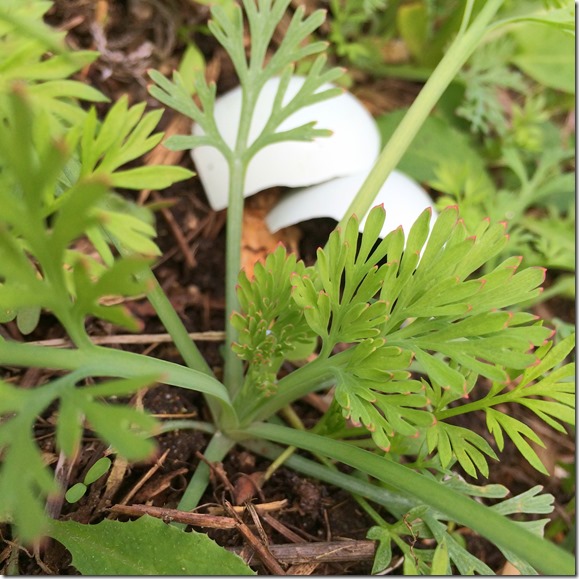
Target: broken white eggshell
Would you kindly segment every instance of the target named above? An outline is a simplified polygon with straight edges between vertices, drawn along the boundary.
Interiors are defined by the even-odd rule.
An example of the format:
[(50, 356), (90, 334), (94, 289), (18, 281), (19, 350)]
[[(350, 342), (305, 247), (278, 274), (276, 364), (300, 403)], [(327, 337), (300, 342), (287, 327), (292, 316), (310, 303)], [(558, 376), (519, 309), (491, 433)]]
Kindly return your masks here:
[[(316, 128), (332, 130), (333, 134), (328, 137), (319, 137), (310, 142), (288, 141), (269, 145), (257, 153), (250, 162), (246, 177), (244, 197), (274, 186), (300, 187), (319, 183), (342, 176), (368, 171), (375, 161), (380, 151), (380, 136), (374, 119), (359, 101), (351, 94), (345, 92), (338, 96), (306, 107), (293, 114), (278, 127), (277, 132), (288, 130), (316, 120)], [(228, 205), (229, 170), (225, 159), (216, 148), (208, 146), (201, 146), (193, 149), (191, 153), (198, 173), (212, 208), (219, 211)], [(218, 98), (215, 103), (214, 118), (222, 137), (230, 147), (234, 147), (240, 119), (242, 99), (242, 89), (238, 87)], [(280, 79), (275, 77), (267, 82), (259, 96), (250, 128), (249, 144), (257, 138), (269, 118)], [(290, 80), (283, 102), (285, 104), (296, 94), (305, 81), (304, 77), (294, 76)], [(202, 129), (196, 123), (193, 127), (193, 135), (204, 135)], [(321, 86), (318, 93), (335, 85), (327, 84)]]
[[(316, 185), (298, 189), (285, 195), (266, 217), (266, 224), (272, 233), (291, 225), (314, 218), (327, 217), (340, 221), (347, 211), (350, 204), (367, 176), (368, 170), (354, 175), (338, 178)], [(381, 238), (401, 225), (406, 235), (420, 214), (428, 207), (432, 208), (433, 217), (430, 224), (431, 228), (437, 216), (433, 201), (423, 188), (407, 175), (395, 170), (388, 177), (375, 200), (374, 205), (384, 204), (386, 218), (380, 234)], [(362, 232), (366, 217), (360, 221), (360, 230)]]

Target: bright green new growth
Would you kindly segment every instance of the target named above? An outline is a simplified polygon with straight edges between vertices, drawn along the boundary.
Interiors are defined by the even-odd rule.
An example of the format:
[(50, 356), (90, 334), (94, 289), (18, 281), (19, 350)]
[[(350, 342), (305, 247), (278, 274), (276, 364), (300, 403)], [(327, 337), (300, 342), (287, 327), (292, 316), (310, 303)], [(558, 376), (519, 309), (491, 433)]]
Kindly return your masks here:
[(86, 493), (88, 486), (103, 476), (109, 469), (112, 463), (108, 457), (102, 457), (91, 467), (85, 476), (82, 483), (77, 483), (67, 490), (65, 494), (65, 498), (68, 502), (73, 503), (81, 499)]
[[(257, 271), (251, 284), (242, 273), (238, 290), (245, 313), (234, 318), (246, 343), (236, 346), (237, 354), (249, 363), (245, 388), (253, 388), (244, 401), (263, 397), (263, 383), (274, 389), (281, 360), (291, 358), (292, 340), (309, 342), (312, 335), (321, 337), (321, 350), (315, 364), (321, 374), (323, 366), (335, 378), (335, 398), (345, 417), (367, 429), (378, 447), (390, 451), (392, 440), (418, 436), (425, 444), (423, 456), (437, 451), (439, 468), (446, 469), (456, 459), (467, 472), (475, 477), (477, 470), (488, 477), (486, 457), (497, 458), (489, 444), (480, 436), (464, 428), (443, 422), (445, 418), (473, 410), (485, 410), (490, 434), (494, 437), (500, 450), (504, 446), (503, 429), (534, 467), (545, 472), (535, 452), (521, 435), (542, 444), (531, 428), (493, 408), (504, 401), (526, 405), (551, 427), (562, 428), (552, 417), (574, 424), (572, 383), (563, 381), (573, 375), (572, 364), (531, 387), (532, 381), (564, 359), (572, 347), (572, 338), (558, 346), (556, 355), (540, 365), (541, 373), (526, 371), (516, 388), (497, 398), (511, 380), (510, 374), (535, 366), (550, 348), (552, 331), (542, 326), (533, 315), (500, 310), (527, 301), (539, 292), (545, 271), (537, 267), (517, 272), (520, 259), (508, 259), (484, 276), (476, 275), (481, 266), (502, 250), (506, 239), (503, 224), (482, 223), (477, 238), (468, 237), (455, 207), (444, 209), (430, 232), (428, 210), (421, 215), (406, 238), (400, 227), (376, 243), (386, 215), (382, 207), (372, 209), (359, 242), (357, 218), (350, 218), (344, 231), (334, 230), (325, 249), (319, 249), (317, 263), (309, 269), (279, 248)], [(468, 398), (480, 375), (495, 383), (485, 400), (447, 410), (450, 403)], [(414, 379), (409, 371), (412, 359), (424, 379)], [(332, 356), (336, 344), (352, 344), (347, 351)], [(537, 394), (550, 397), (551, 401), (534, 399)], [(541, 345), (535, 354), (528, 350)], [(276, 387), (283, 390), (284, 379)]]

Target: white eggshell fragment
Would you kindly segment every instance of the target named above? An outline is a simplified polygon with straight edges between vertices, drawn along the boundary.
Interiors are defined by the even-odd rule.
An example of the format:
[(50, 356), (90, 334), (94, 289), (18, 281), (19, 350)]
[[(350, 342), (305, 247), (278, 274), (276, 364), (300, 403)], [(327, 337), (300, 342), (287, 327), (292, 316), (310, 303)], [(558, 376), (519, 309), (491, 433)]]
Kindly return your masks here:
[[(329, 137), (319, 137), (310, 142), (287, 141), (270, 145), (258, 152), (250, 163), (246, 177), (244, 196), (248, 196), (273, 186), (297, 187), (311, 185), (346, 175), (363, 172), (372, 166), (380, 151), (380, 136), (374, 120), (359, 101), (346, 91), (342, 95), (305, 107), (287, 118), (278, 128), (278, 133), (316, 120), (315, 128), (332, 130), (333, 134)], [(228, 205), (229, 170), (225, 159), (216, 148), (208, 146), (201, 146), (192, 150), (192, 157), (210, 203), (214, 210), (220, 210)], [(236, 140), (242, 105), (242, 89), (238, 87), (218, 98), (215, 104), (214, 117), (218, 128), (225, 142), (233, 149)], [(279, 83), (279, 77), (268, 80), (260, 94), (250, 128), (249, 140), (250, 144), (257, 138), (269, 118)], [(287, 103), (298, 91), (304, 82), (304, 77), (294, 76), (290, 81), (283, 103)], [(203, 130), (197, 125), (193, 125), (193, 135), (204, 135)], [(332, 88), (330, 83), (321, 86), (319, 92)]]
[[(275, 232), (283, 228), (312, 218), (327, 217), (340, 221), (347, 211), (350, 204), (367, 176), (368, 170), (354, 175), (337, 178), (314, 186), (298, 189), (285, 195), (266, 217), (266, 223), (271, 232)], [(431, 227), (437, 215), (433, 201), (423, 188), (412, 179), (404, 174), (395, 170), (390, 175), (384, 184), (375, 200), (374, 205), (384, 204), (386, 218), (381, 233), (381, 238), (401, 225), (406, 235), (420, 214), (428, 207), (432, 208), (433, 217)], [(360, 231), (363, 230), (365, 218), (360, 222)]]

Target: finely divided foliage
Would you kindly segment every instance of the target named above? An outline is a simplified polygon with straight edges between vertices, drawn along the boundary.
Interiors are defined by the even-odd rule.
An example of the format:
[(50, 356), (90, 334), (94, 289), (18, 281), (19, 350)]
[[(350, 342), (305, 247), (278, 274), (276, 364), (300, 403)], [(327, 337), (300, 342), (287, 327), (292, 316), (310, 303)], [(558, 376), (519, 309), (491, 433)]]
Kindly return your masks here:
[(327, 47), (325, 42), (304, 43), (310, 34), (322, 24), (325, 11), (319, 10), (305, 18), (303, 5), (297, 8), (281, 43), (273, 56), (266, 62), (266, 53), (278, 23), (290, 4), (290, 0), (262, 0), (256, 4), (251, 0), (244, 0), (243, 4), (252, 40), (251, 54), (249, 59), (245, 56), (243, 15), (241, 7), (237, 5), (233, 8), (233, 20), (228, 12), (218, 5), (212, 9), (212, 19), (209, 24), (210, 30), (231, 57), (243, 91), (244, 99), (241, 119), (250, 118), (260, 92), (269, 79), (277, 75), (282, 75), (269, 119), (260, 133), (252, 143), (243, 143), (242, 150), (232, 151), (220, 134), (213, 116), (216, 88), (214, 84), (208, 85), (202, 73), (196, 76), (194, 85), (201, 107), (192, 100), (182, 77), (178, 72), (174, 73), (172, 82), (156, 71), (150, 71), (150, 75), (155, 84), (150, 89), (151, 94), (161, 102), (177, 110), (197, 123), (205, 134), (201, 136), (173, 136), (165, 143), (169, 148), (177, 150), (209, 145), (218, 149), (230, 163), (230, 173), (235, 160), (247, 165), (253, 156), (267, 145), (282, 141), (307, 141), (331, 134), (327, 130), (315, 128), (313, 122), (286, 131), (276, 132), (282, 122), (298, 110), (310, 105), (334, 97), (342, 92), (339, 88), (319, 89), (326, 83), (333, 82), (344, 73), (339, 67), (323, 71), (326, 55), (319, 55), (311, 66), (299, 91), (288, 101), (286, 93), (296, 62), (321, 52)]
[[(60, 35), (36, 20), (49, 8), (50, 3), (9, 3), (0, 7), (0, 22), (3, 72), (0, 87), (0, 306), (0, 323), (16, 318), (22, 333), (34, 331), (42, 308), (53, 313), (76, 346), (92, 347), (85, 329), (86, 316), (100, 318), (137, 331), (138, 323), (124, 306), (113, 304), (121, 298), (143, 295), (148, 286), (135, 277), (147, 270), (153, 256), (160, 253), (153, 239), (155, 235), (150, 212), (120, 197), (111, 187), (142, 188), (147, 181), (148, 187), (161, 188), (192, 174), (177, 167), (151, 167), (122, 170), (122, 166), (151, 150), (162, 139), (162, 133), (152, 134), (161, 112), (143, 114), (145, 105), (128, 106), (125, 98), (118, 101), (100, 123), (93, 108), (86, 113), (73, 98), (106, 101), (101, 93), (77, 81), (61, 80), (96, 58), (98, 53), (67, 53)], [(81, 387), (83, 379), (94, 374), (89, 355), (85, 368), (29, 391), (0, 382), (0, 446), (3, 452), (0, 474), (0, 517), (16, 522), (23, 540), (37, 536), (44, 520), (42, 501), (57, 488), (34, 441), (33, 427), (36, 419), (55, 401), (60, 409), (56, 432), (57, 447), (71, 457), (80, 444), (84, 417), (98, 435), (127, 457), (142, 458), (150, 455), (154, 447), (150, 439), (157, 421), (127, 406), (102, 403), (103, 397), (126, 396), (155, 381), (151, 375)], [(57, 54), (49, 58), (43, 58), (48, 49)]]
[[(377, 445), (388, 452), (395, 437), (423, 437), (425, 451), (438, 454), (439, 467), (445, 469), (456, 459), (467, 472), (475, 477), (477, 470), (488, 477), (486, 456), (497, 459), (495, 452), (480, 435), (444, 421), (449, 403), (468, 398), (480, 375), (495, 383), (484, 404), (458, 406), (466, 412), (485, 408), (489, 432), (502, 450), (504, 431), (535, 468), (545, 471), (536, 454), (521, 435), (540, 443), (540, 439), (529, 427), (494, 407), (505, 401), (527, 405), (548, 424), (553, 414), (572, 425), (572, 384), (545, 377), (554, 388), (529, 388), (530, 381), (523, 378), (509, 395), (496, 396), (511, 383), (510, 375), (536, 365), (552, 344), (546, 340), (553, 334), (530, 314), (502, 310), (537, 296), (545, 273), (541, 267), (518, 271), (519, 258), (509, 258), (485, 275), (476, 274), (480, 267), (502, 250), (507, 240), (503, 224), (482, 223), (476, 236), (468, 238), (456, 207), (446, 208), (429, 231), (430, 212), (424, 211), (406, 237), (399, 227), (377, 243), (376, 239), (386, 217), (382, 206), (372, 209), (359, 241), (357, 217), (352, 217), (344, 230), (333, 232), (325, 249), (319, 249), (315, 266), (306, 268), (289, 255), (283, 265), (281, 247), (268, 261), (269, 277), (262, 267), (250, 284), (242, 273), (239, 292), (245, 315), (236, 315), (236, 322), (251, 339), (251, 351), (260, 353), (258, 358), (247, 356), (248, 343), (235, 349), (249, 364), (247, 379), (257, 389), (261, 387), (259, 368), (267, 367), (270, 372), (279, 367), (281, 359), (289, 357), (292, 328), (302, 328), (299, 312), (314, 334), (321, 338), (320, 358), (327, 358), (335, 376), (335, 398), (354, 425), (364, 424)], [(343, 355), (333, 357), (332, 352), (337, 344), (351, 344), (345, 364)], [(571, 339), (558, 348), (557, 364), (562, 361), (572, 348)], [(272, 284), (272, 271), (285, 272), (285, 283)], [(559, 380), (572, 376), (572, 365), (558, 373)], [(535, 400), (536, 393), (553, 397), (553, 401)], [(272, 346), (281, 326), (284, 338)], [(269, 304), (271, 299), (276, 307), (256, 307), (256, 303)], [(413, 359), (418, 376), (408, 372)], [(271, 374), (267, 384), (276, 383)]]

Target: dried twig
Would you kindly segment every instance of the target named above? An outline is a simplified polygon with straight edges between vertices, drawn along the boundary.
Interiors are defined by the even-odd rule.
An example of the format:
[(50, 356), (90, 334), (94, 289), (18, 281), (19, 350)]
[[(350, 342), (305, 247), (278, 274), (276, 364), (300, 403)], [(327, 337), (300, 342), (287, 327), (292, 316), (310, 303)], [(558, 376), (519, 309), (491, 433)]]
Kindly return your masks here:
[(161, 519), (166, 522), (174, 522), (207, 528), (224, 529), (232, 529), (237, 527), (237, 523), (233, 518), (181, 511), (174, 509), (170, 509), (145, 505), (122, 505), (118, 504), (111, 507), (109, 510), (115, 513), (131, 516), (138, 516), (147, 515)]
[(237, 523), (237, 528), (249, 545), (255, 552), (263, 564), (269, 571), (275, 575), (285, 575), (285, 572), (276, 559), (270, 552), (268, 547), (261, 542), (251, 531), (247, 525), (243, 522), (239, 516), (231, 507), (230, 503), (224, 501), (225, 507), (228, 511), (231, 517), (234, 518)]
[[(172, 343), (173, 339), (171, 335), (167, 334), (143, 334), (139, 335), (127, 334), (104, 336), (91, 337), (92, 343), (96, 345), (138, 344)], [(207, 332), (193, 332), (188, 334), (192, 340), (201, 341), (223, 341), (225, 338), (225, 332), (219, 331), (209, 331)], [(55, 347), (69, 347), (73, 344), (68, 340), (59, 338), (39, 341), (28, 342), (29, 345), (37, 345)]]
[[(267, 549), (275, 559), (284, 564), (317, 563), (363, 561), (373, 561), (376, 549), (376, 542), (367, 540), (353, 540), (351, 541), (341, 541), (274, 545), (270, 544)], [(242, 557), (244, 548), (235, 547), (229, 549)]]

